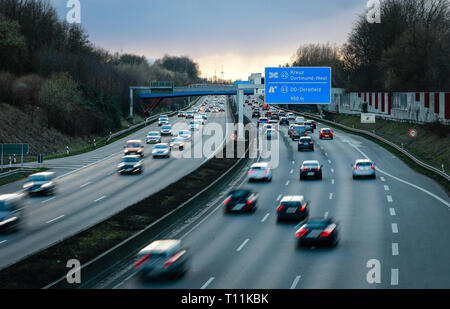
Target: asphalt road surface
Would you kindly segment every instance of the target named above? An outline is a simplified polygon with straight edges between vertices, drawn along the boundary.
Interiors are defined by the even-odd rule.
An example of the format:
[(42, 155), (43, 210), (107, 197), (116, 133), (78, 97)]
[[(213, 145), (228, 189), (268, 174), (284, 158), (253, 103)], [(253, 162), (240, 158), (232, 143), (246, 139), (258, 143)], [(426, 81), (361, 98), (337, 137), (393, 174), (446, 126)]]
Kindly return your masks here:
[[(245, 178), (247, 170), (243, 170), (240, 179), (235, 179), (236, 187), (249, 188), (259, 193), (258, 208), (254, 214), (245, 215), (224, 215), (221, 204), (227, 192), (218, 192), (209, 211), (186, 227), (176, 227), (163, 238), (181, 238), (192, 255), (190, 268), (183, 278), (175, 281), (157, 282), (144, 282), (132, 267), (133, 260), (125, 261), (122, 268), (111, 271), (108, 277), (97, 284), (96, 288), (145, 288), (196, 289), (200, 288), (223, 289), (385, 288), (450, 288), (450, 243), (446, 236), (450, 234), (450, 202), (446, 193), (437, 183), (413, 170), (382, 147), (361, 137), (335, 130), (335, 140), (319, 140), (318, 131), (327, 125), (318, 124), (318, 128), (312, 135), (316, 145), (314, 152), (297, 152), (297, 142), (292, 142), (287, 136), (287, 126), (280, 127), (279, 140), (270, 142), (279, 144), (279, 165), (273, 168), (273, 179), (271, 183), (248, 183)], [(294, 235), (296, 223), (276, 223), (277, 202), (285, 195), (305, 195), (310, 202), (310, 217), (332, 217), (339, 222), (340, 242), (335, 249), (297, 249)], [(377, 167), (377, 179), (352, 179), (350, 164), (357, 159), (367, 157), (374, 161)], [(302, 160), (318, 159), (323, 165), (323, 180), (299, 181), (299, 170)], [(368, 283), (368, 273), (378, 262), (380, 267), (380, 283)], [(246, 106), (246, 115), (251, 116), (251, 109)]]

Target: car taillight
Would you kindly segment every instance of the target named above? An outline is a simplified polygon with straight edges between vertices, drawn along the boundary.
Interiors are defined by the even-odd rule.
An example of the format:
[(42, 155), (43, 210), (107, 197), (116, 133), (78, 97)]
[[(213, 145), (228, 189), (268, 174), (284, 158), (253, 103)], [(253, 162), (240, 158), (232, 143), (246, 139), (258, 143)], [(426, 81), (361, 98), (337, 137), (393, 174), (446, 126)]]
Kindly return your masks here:
[(303, 168), (302, 171), (305, 172), (308, 170), (305, 168)]
[(297, 231), (295, 236), (297, 237), (301, 237), (306, 234), (309, 230), (308, 228), (303, 227), (301, 228)]
[(246, 204), (249, 205), (254, 202), (255, 198), (256, 197), (253, 197), (249, 199)]
[(310, 142), (311, 145), (315, 143), (314, 142)]
[(253, 170), (249, 170), (248, 175), (255, 173), (255, 171)]
[(332, 224), (330, 225), (325, 229), (321, 232), (320, 237), (328, 237), (334, 230), (336, 226), (335, 224)]
[(179, 252), (175, 254), (170, 258), (166, 261), (164, 263), (165, 266), (163, 267), (167, 268), (171, 265), (183, 255), (183, 253), (181, 252)]
[(231, 197), (228, 197), (223, 203), (223, 205), (227, 205), (231, 200)]
[(371, 166), (370, 169), (374, 170), (376, 168), (373, 166)]
[(264, 174), (265, 172), (265, 174), (269, 174), (270, 170), (265, 170)]
[(307, 204), (305, 204), (301, 206), (300, 211), (304, 211), (306, 207)]
[(359, 170), (359, 168), (360, 167), (356, 166), (355, 165), (354, 170)]
[(319, 171), (319, 169), (317, 168), (315, 168), (315, 171)]
[(150, 259), (150, 254), (148, 254), (146, 255), (134, 263), (134, 269), (136, 269), (143, 265), (145, 263)]
[(285, 205), (280, 205), (277, 210), (279, 212), (283, 210), (284, 206)]

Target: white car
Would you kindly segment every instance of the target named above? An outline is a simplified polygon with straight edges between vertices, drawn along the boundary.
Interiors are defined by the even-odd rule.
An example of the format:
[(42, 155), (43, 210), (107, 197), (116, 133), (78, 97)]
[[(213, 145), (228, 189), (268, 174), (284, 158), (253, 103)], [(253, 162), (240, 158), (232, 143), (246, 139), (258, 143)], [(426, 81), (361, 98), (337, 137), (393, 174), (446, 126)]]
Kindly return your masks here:
[(195, 116), (194, 118), (194, 122), (198, 122), (199, 124), (204, 125), (206, 120), (200, 115), (199, 116)]
[(287, 113), (286, 118), (287, 116), (288, 120), (295, 120), (296, 118), (294, 114), (292, 113)]
[(295, 119), (295, 124), (299, 125), (303, 125), (305, 121), (305, 118), (301, 116), (297, 116)]
[(156, 144), (152, 151), (152, 156), (155, 158), (160, 157), (164, 157), (169, 158), (171, 153), (171, 149), (169, 145), (170, 144), (164, 143), (158, 143), (160, 144)]
[(160, 143), (161, 141), (161, 136), (159, 132), (155, 131), (151, 131), (147, 134), (146, 139), (146, 143), (149, 144), (153, 144)]
[(180, 130), (178, 134), (178, 137), (180, 137), (184, 139), (185, 141), (189, 141), (191, 139), (191, 135), (190, 131), (186, 130)]
[(200, 127), (198, 122), (192, 121), (190, 121), (189, 124), (189, 128), (191, 131), (198, 130), (199, 130)]
[(277, 130), (273, 129), (267, 129), (264, 134), (265, 138), (268, 139), (276, 139), (277, 137)]
[(272, 180), (272, 172), (267, 162), (262, 162), (260, 163), (255, 163), (250, 167), (247, 178), (249, 182), (256, 181), (262, 181), (271, 182)]
[(169, 144), (170, 148), (175, 149), (177, 149), (181, 151), (184, 150), (184, 142), (185, 142), (184, 138), (180, 137), (173, 137), (170, 142)]
[(161, 135), (172, 135), (172, 130), (171, 132), (172, 128), (171, 125), (164, 125), (162, 126), (160, 131)]

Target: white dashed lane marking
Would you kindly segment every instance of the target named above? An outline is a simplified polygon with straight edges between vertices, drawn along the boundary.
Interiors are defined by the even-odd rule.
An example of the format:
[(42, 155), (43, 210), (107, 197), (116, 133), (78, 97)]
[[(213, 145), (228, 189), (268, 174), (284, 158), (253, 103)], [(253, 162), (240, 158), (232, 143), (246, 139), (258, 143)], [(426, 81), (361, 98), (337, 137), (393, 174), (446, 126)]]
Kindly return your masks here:
[(384, 189), (385, 191), (389, 191), (390, 190), (389, 187), (390, 186), (384, 185)]
[(267, 213), (263, 218), (261, 221), (261, 222), (265, 222), (269, 216), (270, 214), (271, 213)]
[(391, 228), (392, 226), (392, 232), (394, 233), (398, 233), (398, 227), (396, 223), (392, 223)]
[(390, 210), (390, 215), (392, 216), (396, 216), (396, 213), (394, 208), (390, 208), (389, 212)]
[(399, 250), (398, 243), (392, 243), (392, 255), (395, 256), (399, 255)]
[(398, 285), (399, 279), (399, 269), (391, 269), (391, 285)]
[(250, 239), (245, 239), (247, 240), (243, 240), (245, 241), (238, 247), (236, 251), (238, 251), (238, 252), (242, 250), (249, 240)]
[(216, 278), (212, 277), (199, 289), (206, 289), (209, 284)]
[(390, 195), (385, 196), (387, 197), (387, 201), (389, 202), (393, 202), (392, 196)]
[(302, 276), (296, 276), (296, 277), (293, 282), (290, 288), (291, 289), (295, 289), (301, 277)]
[(58, 220), (64, 217), (66, 215), (62, 215), (46, 222), (46, 224), (48, 224)]

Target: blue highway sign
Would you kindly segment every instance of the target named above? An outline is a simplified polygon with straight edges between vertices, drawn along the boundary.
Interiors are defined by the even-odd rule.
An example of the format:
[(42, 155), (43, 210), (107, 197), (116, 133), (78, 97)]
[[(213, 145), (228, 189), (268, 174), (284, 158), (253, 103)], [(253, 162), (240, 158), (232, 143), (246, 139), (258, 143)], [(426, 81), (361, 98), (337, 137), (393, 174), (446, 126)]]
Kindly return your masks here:
[(265, 67), (265, 103), (270, 104), (331, 104), (331, 67)]

